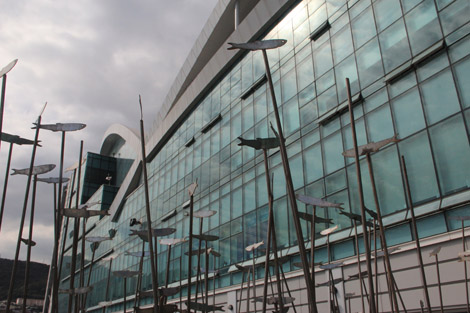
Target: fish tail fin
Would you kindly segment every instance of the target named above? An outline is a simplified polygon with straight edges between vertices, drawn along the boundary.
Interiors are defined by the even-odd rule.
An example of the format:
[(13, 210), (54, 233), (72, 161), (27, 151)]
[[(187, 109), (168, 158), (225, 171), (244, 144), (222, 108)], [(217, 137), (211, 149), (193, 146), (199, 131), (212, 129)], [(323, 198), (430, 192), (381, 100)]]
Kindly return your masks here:
[(19, 170), (13, 169), (12, 168), (13, 172), (11, 175), (18, 175), (19, 174), (18, 171)]
[(231, 50), (238, 49), (235, 45), (234, 43), (229, 43), (231, 42), (227, 43), (232, 46), (228, 48), (227, 49), (227, 50)]
[(241, 141), (238, 143), (238, 146), (241, 146), (246, 145), (246, 140), (244, 138), (240, 137), (237, 138)]

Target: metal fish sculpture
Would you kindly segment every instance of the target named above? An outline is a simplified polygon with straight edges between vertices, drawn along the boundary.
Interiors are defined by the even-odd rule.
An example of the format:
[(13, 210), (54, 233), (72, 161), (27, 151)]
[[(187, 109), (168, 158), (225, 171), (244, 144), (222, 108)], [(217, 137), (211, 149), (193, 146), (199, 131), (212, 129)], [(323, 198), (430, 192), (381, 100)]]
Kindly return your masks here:
[[(314, 222), (317, 223), (322, 223), (333, 224), (333, 220), (316, 216), (315, 215)], [(313, 221), (312, 220), (313, 215), (308, 213), (302, 212), (298, 212), (299, 217), (309, 222)]]
[(139, 251), (135, 252), (127, 252), (124, 254), (137, 257), (141, 257), (143, 256), (145, 257), (150, 256), (150, 252), (149, 251), (141, 252), (143, 251)]
[(470, 215), (468, 216), (450, 216), (449, 219), (454, 220), (463, 221), (470, 220)]
[[(49, 130), (55, 132), (59, 132), (59, 131), (63, 132), (70, 131), (75, 131), (80, 130), (86, 127), (86, 124), (78, 123), (57, 123), (55, 124), (41, 124), (40, 123), (39, 128)], [(34, 123), (35, 126), (31, 128), (35, 130), (38, 126), (37, 123)]]
[(243, 272), (247, 272), (252, 268), (249, 266), (244, 266), (237, 264), (235, 264), (235, 267), (239, 270)]
[(279, 48), (287, 43), (287, 40), (283, 39), (270, 39), (268, 40), (257, 41), (246, 43), (227, 43), (232, 46), (226, 49), (230, 50), (237, 49), (256, 51), (254, 50), (263, 50)]
[(110, 237), (105, 237), (95, 236), (93, 237), (85, 237), (85, 240), (89, 242), (95, 243), (98, 242), (98, 243), (101, 242), (108, 240), (112, 240), (111, 239)]
[[(74, 169), (78, 168), (78, 164), (79, 165), (77, 161), (76, 163), (75, 163), (71, 166), (65, 169), (65, 172), (73, 171)], [(87, 158), (83, 158), (81, 162), (81, 166), (82, 165), (85, 163), (86, 159)]]
[[(398, 247), (395, 247), (387, 249), (388, 254), (391, 254), (396, 251), (400, 250), (400, 248)], [(381, 257), (385, 255), (385, 251), (381, 250), (383, 251), (378, 251), (377, 253), (377, 257)]]
[(188, 190), (189, 196), (193, 196), (195, 191), (197, 187), (198, 186), (197, 181), (193, 183), (188, 187)]
[(18, 60), (19, 59), (16, 59), (12, 61), (7, 65), (0, 70), (0, 77), (3, 77), (5, 75), (17, 64)]
[(277, 137), (267, 138), (257, 138), (253, 140), (245, 139), (241, 137), (237, 137), (240, 141), (241, 142), (237, 145), (240, 146), (248, 146), (254, 148), (255, 150), (259, 150), (263, 149), (265, 150), (277, 148), (280, 145), (279, 140)]
[(107, 307), (113, 304), (112, 301), (101, 301), (103, 302), (99, 302), (98, 305), (98, 306), (102, 308), (103, 307)]
[(212, 255), (216, 257), (220, 257), (222, 255), (216, 251), (212, 248), (208, 248), (207, 251), (208, 249), (207, 253)]
[(108, 210), (95, 210), (75, 209), (63, 209), (62, 211), (64, 216), (68, 217), (77, 218), (89, 218), (93, 216), (102, 216), (109, 215), (109, 214)]
[(438, 246), (438, 247), (431, 251), (429, 256), (431, 257), (434, 256), (438, 255), (442, 247), (443, 246)]
[(180, 291), (180, 287), (178, 285), (177, 287), (161, 288), (159, 288), (160, 294), (166, 296), (172, 296), (176, 294)]
[(28, 239), (23, 239), (23, 238), (20, 240), (28, 246), (35, 246), (36, 244), (36, 242)]
[[(32, 170), (32, 175), (38, 175), (46, 173), (51, 171), (57, 166), (54, 164), (46, 164), (44, 165), (34, 166)], [(26, 169), (12, 169), (13, 171), (14, 172), (10, 175), (29, 175), (29, 168), (24, 168)]]
[[(292, 264), (294, 265), (294, 266), (299, 268), (303, 268), (302, 263), (298, 262)], [(314, 266), (319, 266), (323, 264), (323, 262), (316, 262), (315, 261)]]
[(219, 239), (219, 237), (214, 235), (208, 235), (202, 234), (198, 235), (194, 234), (193, 237), (199, 240), (206, 241), (215, 241)]
[(223, 308), (223, 306), (217, 306), (200, 303), (193, 302), (189, 302), (189, 305), (187, 301), (184, 303), (191, 309), (198, 311), (206, 312), (215, 311), (224, 311)]
[(193, 250), (189, 252), (190, 251), (185, 252), (185, 255), (187, 255), (191, 254), (191, 256), (203, 254), (206, 254), (207, 253), (207, 249), (203, 249), (197, 250), (198, 249), (194, 250)]
[[(59, 177), (51, 177), (47, 178), (37, 178), (37, 181), (43, 182), (51, 184), (58, 184), (60, 181)], [(62, 177), (62, 183), (67, 183), (69, 180), (69, 178)]]
[[(154, 228), (156, 229), (152, 229), (152, 235), (155, 237), (163, 236), (167, 236), (173, 234), (177, 230), (173, 228)], [(132, 236), (135, 235), (139, 236), (142, 240), (148, 241), (148, 231), (146, 230), (131, 230), (131, 234), (128, 235)]]
[[(370, 153), (379, 151), (381, 148), (393, 142), (399, 142), (400, 140), (401, 139), (397, 139), (397, 135), (394, 135), (393, 137), (376, 142), (371, 142), (367, 144), (358, 147), (358, 152), (360, 156), (363, 155)], [(355, 155), (354, 148), (345, 151), (342, 153), (344, 157), (348, 157), (352, 158), (356, 156)]]
[(113, 271), (113, 274), (118, 277), (125, 278), (129, 278), (137, 275), (141, 273), (138, 271), (125, 270), (121, 270), (119, 271)]
[(340, 263), (323, 264), (319, 266), (322, 269), (327, 270), (331, 270), (342, 266), (343, 264), (343, 262), (338, 262)]
[(197, 218), (205, 218), (210, 217), (216, 214), (217, 212), (218, 211), (210, 210), (200, 210), (193, 213), (193, 216)]
[(321, 207), (328, 207), (337, 208), (342, 210), (344, 209), (340, 206), (344, 204), (345, 203), (334, 203), (323, 200), (319, 198), (315, 198), (310, 196), (298, 194), (296, 194), (296, 198), (303, 203), (309, 205)]
[(160, 241), (159, 241), (161, 245), (174, 245), (180, 243), (182, 243), (188, 241), (184, 238), (163, 238), (165, 239), (160, 239)]
[(327, 235), (332, 233), (337, 230), (339, 226), (337, 224), (336, 226), (326, 229), (320, 232), (321, 235)]
[(372, 218), (377, 220), (378, 218), (378, 216), (376, 212), (367, 208), (365, 208), (365, 210)]
[(80, 295), (88, 293), (88, 292), (92, 291), (93, 287), (94, 286), (90, 286), (86, 287), (80, 287), (72, 289), (59, 289), (59, 293), (65, 294)]
[(343, 281), (343, 279), (341, 278), (337, 278), (332, 281), (328, 281), (320, 284), (317, 284), (316, 287), (320, 287), (325, 286), (335, 285)]
[[(34, 141), (33, 140), (29, 140), (16, 135), (12, 135), (7, 133), (2, 132), (1, 135), (1, 140), (7, 142), (20, 145), (33, 145), (34, 143)], [(42, 146), (38, 144), (37, 144), (37, 146)]]
[[(340, 214), (346, 216), (352, 220), (354, 220), (360, 223), (361, 223), (362, 219), (361, 220), (361, 215), (360, 215), (353, 213), (342, 211), (341, 210)], [(366, 225), (369, 227), (373, 227), (374, 225), (371, 223), (366, 221)]]
[(255, 243), (246, 247), (245, 250), (249, 252), (254, 250), (261, 246), (262, 245), (264, 245), (264, 241), (260, 241), (262, 242)]
[(99, 202), (91, 202), (79, 205), (78, 208), (79, 209), (86, 209), (92, 207), (92, 206), (101, 204), (101, 202), (97, 201)]

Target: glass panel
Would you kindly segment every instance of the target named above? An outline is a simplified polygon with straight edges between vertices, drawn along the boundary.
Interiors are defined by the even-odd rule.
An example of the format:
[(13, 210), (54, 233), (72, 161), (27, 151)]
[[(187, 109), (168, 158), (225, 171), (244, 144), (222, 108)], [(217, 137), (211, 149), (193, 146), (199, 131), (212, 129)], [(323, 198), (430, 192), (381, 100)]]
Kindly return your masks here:
[(315, 99), (302, 108), (300, 111), (300, 119), (301, 127), (303, 127), (313, 123), (313, 121), (317, 119), (318, 115), (317, 107), (317, 103)]
[(425, 127), (424, 115), (422, 109), (419, 93), (417, 88), (415, 88), (392, 101), (391, 105), (394, 116), (397, 132), (400, 138), (404, 138), (420, 130)]
[[(450, 217), (457, 216), (469, 216), (470, 214), (470, 208), (468, 205), (461, 208), (455, 209), (448, 211), (446, 211), (446, 215), (448, 224), (450, 230), (462, 229), (462, 221), (455, 220), (450, 218)], [(463, 224), (463, 227), (467, 227), (470, 226), (470, 220), (466, 220)]]
[(445, 36), (455, 30), (467, 22), (470, 15), (470, 2), (467, 0), (457, 0), (451, 5), (446, 8), (440, 12), (441, 21)]
[(420, 2), (423, 0), (401, 0), (402, 6), (405, 13), (407, 12), (414, 7)]
[(321, 147), (320, 143), (304, 150), (304, 164), (306, 181), (307, 183), (312, 182), (322, 177), (323, 175), (322, 160)]
[(422, 81), (430, 77), (441, 70), (448, 66), (449, 66), (449, 60), (447, 55), (448, 54), (444, 52), (442, 53), (441, 53), (437, 56), (433, 57), (433, 59), (422, 66), (418, 67), (417, 73), (419, 80)]
[(343, 169), (325, 178), (326, 191), (328, 195), (329, 194), (330, 194), (346, 187), (346, 179), (345, 170)]
[(416, 85), (417, 84), (416, 75), (414, 71), (412, 71), (391, 84), (389, 85), (389, 89), (390, 97), (393, 98), (397, 96)]
[(278, 247), (279, 248), (283, 247), (287, 247), (289, 242), (289, 238), (288, 215), (288, 211), (286, 198), (282, 198), (274, 202), (273, 208), (276, 232), (276, 236)]
[(380, 32), (390, 25), (396, 20), (401, 17), (402, 14), (399, 0), (379, 0), (374, 3), (374, 10), (376, 18), (377, 26), (379, 32)]
[(299, 112), (298, 104), (297, 101), (297, 97), (294, 97), (294, 98), (284, 105), (283, 105), (282, 109), (283, 121), (284, 132), (286, 136), (290, 135), (291, 134), (300, 127)]
[(390, 106), (386, 105), (366, 115), (367, 126), (368, 136), (371, 141), (377, 141), (385, 139), (394, 136), (394, 130), (389, 107)]
[(362, 13), (359, 17), (352, 22), (352, 30), (354, 42), (356, 49), (360, 47), (369, 40), (376, 35), (376, 29), (374, 21), (374, 17), (372, 11), (372, 7), (370, 7)]
[(245, 212), (249, 212), (255, 209), (256, 207), (256, 194), (255, 181), (253, 180), (243, 185), (243, 204), (244, 210)]
[(412, 199), (415, 204), (431, 199), (440, 197), (432, 159), (427, 133), (424, 131), (406, 140), (399, 143), (400, 152), (405, 158), (410, 186)]
[(297, 74), (297, 78), (298, 88), (299, 90), (303, 90), (306, 86), (310, 85), (314, 80), (313, 62), (311, 57), (307, 57), (301, 62), (296, 66)]
[(346, 78), (349, 78), (351, 90), (352, 95), (356, 94), (359, 90), (358, 78), (357, 73), (355, 59), (353, 54), (335, 68), (335, 69), (339, 102), (340, 103), (347, 99)]
[(438, 214), (417, 220), (417, 228), (419, 238), (424, 238), (446, 232), (447, 229), (443, 213)]
[(448, 194), (460, 189), (470, 187), (470, 149), (464, 123), (460, 114), (431, 128), (430, 129), (430, 136), (436, 163), (441, 189), (444, 194)]
[(303, 167), (303, 163), (302, 154), (299, 154), (289, 159), (289, 162), (292, 174), (292, 178), (294, 187), (294, 189), (297, 189), (303, 187), (304, 185), (303, 173), (304, 173)]
[(327, 174), (331, 173), (344, 166), (344, 159), (342, 155), (343, 149), (341, 132), (337, 132), (336, 134), (332, 135), (323, 141), (324, 156), (325, 166), (325, 173)]
[(436, 10), (435, 5), (433, 0), (425, 0), (424, 2), (408, 13), (405, 17), (406, 24), (410, 39), (411, 47), (413, 55), (416, 55), (431, 45), (439, 40), (442, 36)]
[(369, 85), (380, 77), (382, 77), (384, 73), (382, 64), (380, 51), (377, 39), (374, 39), (357, 51), (356, 55), (357, 59), (360, 81), (362, 89), (363, 88)]
[(318, 99), (318, 103), (319, 115), (320, 116), (327, 112), (338, 105), (335, 86), (333, 86), (317, 98)]
[(462, 101), (462, 105), (465, 107), (470, 107), (470, 87), (469, 89), (470, 83), (470, 58), (467, 59), (460, 62), (461, 63), (456, 64), (454, 68), (455, 72), (458, 90)]
[(334, 72), (335, 71), (331, 70), (325, 74), (321, 77), (316, 80), (317, 93), (320, 94), (330, 87), (335, 84), (335, 79)]
[(316, 77), (319, 77), (333, 66), (333, 65), (330, 42), (328, 41), (325, 43), (320, 47), (314, 51), (314, 61), (315, 73)]
[(297, 93), (296, 80), (296, 74), (295, 70), (293, 70), (288, 73), (284, 75), (281, 78), (281, 85), (282, 99), (282, 103), (284, 103), (291, 98)]
[(411, 54), (409, 49), (409, 45), (404, 24), (403, 19), (402, 18), (385, 31), (381, 34), (379, 36), (380, 43), (382, 51), (382, 58), (383, 56), (385, 70), (387, 73), (403, 63), (411, 57)]
[(385, 235), (388, 247), (389, 246), (391, 246), (411, 241), (412, 240), (410, 228), (409, 224), (405, 224), (397, 226), (387, 229), (386, 228)]
[(346, 26), (341, 31), (334, 35), (331, 39), (333, 53), (334, 63), (337, 64), (353, 52), (353, 48), (351, 34), (350, 26)]
[(432, 124), (460, 110), (460, 108), (452, 76), (450, 70), (447, 70), (428, 80), (421, 85), (421, 89), (423, 94), (424, 106), (426, 116), (428, 124)]

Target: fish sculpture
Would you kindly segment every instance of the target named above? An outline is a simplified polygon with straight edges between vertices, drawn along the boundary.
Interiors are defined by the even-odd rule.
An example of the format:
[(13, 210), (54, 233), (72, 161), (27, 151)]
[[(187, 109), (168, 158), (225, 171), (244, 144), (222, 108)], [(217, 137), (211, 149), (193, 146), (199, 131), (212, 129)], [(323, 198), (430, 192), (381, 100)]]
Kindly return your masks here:
[(28, 239), (23, 239), (23, 238), (20, 240), (28, 246), (32, 246), (31, 247), (36, 245), (36, 242)]
[[(46, 164), (44, 165), (34, 166), (32, 170), (32, 175), (38, 175), (46, 173), (51, 171), (57, 166), (54, 164)], [(26, 168), (24, 169), (12, 169), (13, 171), (14, 172), (10, 175), (29, 175), (30, 168)]]
[[(65, 169), (65, 172), (68, 172), (73, 170), (77, 168), (78, 168), (79, 162), (74, 163), (72, 166), (71, 166)], [(86, 159), (87, 158), (83, 158), (81, 162), (81, 166), (82, 165), (85, 163)]]
[(323, 283), (317, 284), (316, 287), (321, 287), (326, 286), (335, 285), (343, 281), (343, 279), (341, 278), (337, 278), (332, 281), (328, 281)]
[(365, 208), (365, 210), (373, 219), (377, 220), (378, 218), (378, 216), (376, 212), (367, 208)]
[(198, 186), (197, 181), (193, 183), (188, 187), (188, 190), (189, 196), (193, 196), (195, 191), (197, 187)]
[(261, 150), (261, 149), (265, 150), (274, 149), (278, 147), (279, 147), (280, 143), (278, 138), (277, 137), (267, 138), (257, 138), (253, 140), (245, 139), (241, 137), (237, 137), (240, 141), (241, 142), (237, 145), (240, 146), (248, 146), (253, 148), (256, 150)]
[[(322, 223), (333, 224), (333, 223), (332, 219), (323, 218), (321, 217), (315, 216), (314, 221), (316, 223)], [(312, 220), (313, 215), (308, 213), (302, 212), (298, 212), (299, 217), (309, 222), (313, 221)]]
[(95, 243), (98, 242), (98, 243), (101, 242), (108, 240), (112, 240), (111, 239), (110, 237), (102, 237), (98, 236), (95, 236), (91, 237), (85, 237), (85, 240), (89, 242)]
[(92, 206), (101, 204), (101, 202), (97, 201), (99, 202), (90, 202), (83, 204), (79, 205), (78, 208), (79, 209), (86, 209), (92, 207)]
[(443, 246), (438, 246), (438, 247), (431, 251), (429, 256), (431, 257), (434, 256), (438, 255), (442, 247)]
[(126, 254), (131, 256), (140, 257), (144, 256), (145, 257), (150, 256), (150, 252), (148, 251), (143, 252), (141, 251), (138, 251), (134, 252), (126, 252)]
[(159, 288), (159, 290), (160, 294), (166, 296), (172, 296), (176, 294), (180, 291), (180, 287), (178, 286), (174, 287), (162, 288)]
[[(167, 236), (173, 234), (177, 230), (173, 228), (155, 228), (153, 229), (152, 230), (152, 234), (154, 237)], [(128, 234), (131, 236), (136, 235), (140, 238), (146, 241), (148, 241), (148, 231), (146, 230), (131, 230), (131, 234)]]
[(99, 302), (98, 305), (98, 306), (102, 308), (103, 307), (107, 307), (111, 305), (112, 305), (112, 301), (101, 301), (103, 302)]
[[(47, 178), (37, 178), (37, 181), (43, 182), (51, 184), (58, 184), (60, 181), (59, 177), (51, 177)], [(62, 179), (62, 183), (67, 183), (69, 180), (69, 178), (63, 177)]]
[(320, 232), (321, 235), (328, 235), (332, 233), (337, 230), (339, 226), (337, 224), (336, 226), (329, 228), (326, 229)]
[[(351, 280), (358, 279), (359, 277), (359, 273), (355, 273), (357, 274), (349, 275), (349, 280)], [(361, 273), (361, 277), (363, 278), (368, 276), (368, 272), (366, 271), (362, 271)]]
[[(379, 151), (381, 148), (393, 142), (395, 142), (395, 143), (400, 141), (400, 139), (397, 139), (397, 135), (392, 136), (394, 137), (389, 138), (376, 142), (371, 142), (367, 144), (358, 147), (358, 152), (360, 156)], [(354, 148), (345, 151), (342, 153), (344, 157), (348, 157), (352, 158), (356, 156), (355, 155)]]
[(243, 272), (247, 272), (252, 268), (248, 266), (244, 266), (237, 264), (235, 264), (235, 267), (239, 270)]
[(212, 255), (216, 257), (220, 257), (222, 255), (216, 251), (212, 248), (208, 248), (207, 251), (207, 253)]
[(0, 77), (3, 77), (5, 75), (17, 64), (18, 60), (19, 59), (16, 59), (12, 61), (0, 70)]
[(327, 270), (331, 270), (342, 266), (343, 264), (343, 262), (338, 262), (340, 263), (323, 264), (319, 266), (322, 269)]
[(93, 290), (93, 286), (89, 286), (87, 287), (80, 287), (72, 289), (59, 289), (59, 293), (66, 294), (76, 295), (80, 295), (85, 294)]
[(250, 245), (245, 248), (246, 251), (250, 252), (256, 249), (262, 245), (264, 245), (264, 241), (260, 241), (262, 242), (255, 243)]
[[(360, 215), (353, 213), (342, 211), (341, 210), (340, 214), (346, 216), (352, 220), (354, 220), (360, 223), (361, 223), (362, 220), (361, 215)], [(366, 221), (366, 226), (370, 227), (374, 227), (375, 226), (371, 223)]]
[[(396, 251), (400, 250), (400, 248), (398, 247), (391, 247), (393, 248), (388, 248), (387, 250), (388, 254), (391, 254)], [(377, 252), (377, 257), (381, 257), (385, 255), (385, 251), (383, 250)]]
[(344, 209), (340, 206), (345, 203), (334, 203), (323, 200), (319, 198), (315, 198), (310, 196), (298, 194), (296, 194), (296, 198), (303, 203), (309, 205), (321, 207), (328, 207), (337, 208), (342, 210)]
[(200, 303), (194, 302), (190, 302), (186, 301), (185, 303), (189, 308), (190, 309), (197, 311), (207, 312), (214, 311), (224, 311), (223, 308), (223, 306), (217, 306)]
[(198, 240), (205, 241), (215, 241), (219, 239), (219, 237), (214, 235), (207, 235), (203, 234), (197, 235), (196, 234), (192, 236)]
[(140, 272), (139, 271), (121, 270), (119, 271), (113, 271), (113, 274), (118, 277), (125, 278), (129, 278), (140, 274)]
[(210, 210), (200, 210), (193, 213), (193, 216), (197, 218), (205, 218), (210, 217), (216, 214), (217, 212), (218, 211)]
[(75, 209), (63, 209), (62, 211), (63, 216), (75, 218), (89, 218), (93, 216), (103, 216), (110, 215), (108, 211), (109, 210), (95, 210)]
[(230, 50), (237, 49), (256, 51), (254, 50), (265, 50), (278, 48), (286, 44), (288, 40), (282, 39), (268, 39), (270, 40), (265, 40), (257, 41), (246, 43), (227, 43), (232, 46), (226, 49)]
[(41, 124), (33, 123), (35, 126), (31, 129), (36, 129), (39, 125), (39, 128), (56, 132), (62, 131), (60, 132), (75, 131), (80, 130), (86, 127), (86, 124), (78, 123), (66, 123), (46, 124)]
[[(33, 145), (34, 143), (34, 141), (33, 140), (29, 140), (16, 135), (12, 135), (7, 133), (2, 132), (1, 135), (1, 140), (7, 142), (20, 145)], [(38, 144), (37, 144), (37, 146), (42, 146)]]
[(174, 245), (180, 243), (182, 243), (188, 241), (184, 238), (163, 238), (165, 239), (160, 239), (160, 241), (159, 241), (161, 245)]

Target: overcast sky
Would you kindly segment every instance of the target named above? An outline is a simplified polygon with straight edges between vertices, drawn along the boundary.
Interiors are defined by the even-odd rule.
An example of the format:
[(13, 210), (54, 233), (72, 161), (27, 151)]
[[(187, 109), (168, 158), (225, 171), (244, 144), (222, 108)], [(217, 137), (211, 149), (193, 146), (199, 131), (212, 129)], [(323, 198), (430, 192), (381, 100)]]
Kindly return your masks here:
[[(112, 123), (120, 123), (137, 130), (139, 125), (138, 94), (142, 94), (146, 127), (149, 132), (159, 108), (180, 68), (218, 0), (93, 0), (65, 1), (40, 0), (18, 0), (3, 2), (0, 6), (0, 69), (14, 59), (19, 59), (18, 64), (7, 76), (6, 99), (2, 131), (32, 139), (35, 133), (31, 128), (46, 100), (48, 104), (43, 117), (43, 123), (78, 122), (89, 125), (82, 131), (66, 134), (65, 168), (78, 161), (80, 140), (84, 140), (84, 151), (98, 152), (104, 132)], [(27, 177), (16, 175), (9, 177), (6, 205), (0, 233), (0, 258), (14, 258)], [(32, 252), (32, 259), (39, 262), (50, 263), (53, 233), (52, 219), (53, 193), (51, 185), (39, 184), (33, 238), (37, 243)], [(41, 130), (40, 137), (43, 147), (38, 149), (35, 165), (53, 163), (59, 165), (60, 144), (61, 134)], [(11, 168), (28, 168), (30, 159), (31, 146), (14, 146)], [(3, 186), (9, 143), (2, 143), (0, 154), (0, 193)], [(29, 221), (29, 204), (23, 238), (27, 237)], [(20, 259), (25, 259), (26, 246), (22, 245)], [(59, 176), (57, 169), (44, 177)]]

